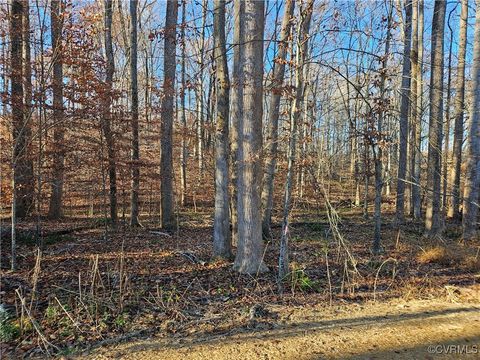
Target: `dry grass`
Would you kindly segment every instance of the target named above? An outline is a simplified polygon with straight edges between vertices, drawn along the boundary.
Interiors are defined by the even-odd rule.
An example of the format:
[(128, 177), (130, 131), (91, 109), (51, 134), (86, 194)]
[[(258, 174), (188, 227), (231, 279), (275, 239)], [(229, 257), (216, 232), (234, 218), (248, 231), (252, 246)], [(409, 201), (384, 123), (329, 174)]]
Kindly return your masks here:
[(445, 266), (458, 266), (469, 272), (475, 272), (480, 271), (480, 262), (479, 249), (469, 246), (452, 243), (453, 244), (431, 245), (419, 251), (416, 257), (418, 263), (423, 264), (437, 264)]

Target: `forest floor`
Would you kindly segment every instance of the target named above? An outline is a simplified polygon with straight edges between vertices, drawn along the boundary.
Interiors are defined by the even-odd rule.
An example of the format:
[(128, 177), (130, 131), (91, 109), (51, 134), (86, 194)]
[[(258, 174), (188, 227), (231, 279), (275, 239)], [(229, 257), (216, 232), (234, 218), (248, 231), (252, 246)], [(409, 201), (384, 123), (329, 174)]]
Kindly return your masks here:
[(60, 222), (44, 221), (42, 225), (45, 247), (40, 257), (31, 231), (35, 228), (34, 220), (20, 224), (18, 260), (19, 271), (9, 271), (9, 247), (7, 235), (2, 240), (0, 296), (9, 320), (1, 320), (0, 333), (3, 339), (0, 354), (13, 357), (42, 357), (46, 354), (97, 358), (166, 359), (182, 358), (209, 359), (233, 358), (298, 359), (374, 357), (382, 358), (394, 355), (399, 358), (426, 357), (428, 345), (446, 344), (480, 346), (480, 288), (480, 241), (468, 244), (458, 242), (459, 228), (449, 223), (444, 240), (428, 241), (422, 236), (422, 223), (409, 223), (398, 231), (390, 225), (391, 219), (387, 217), (382, 232), (383, 253), (374, 257), (370, 251), (373, 234), (372, 220), (366, 220), (355, 209), (340, 210), (339, 239), (323, 214), (305, 211), (294, 214), (291, 226), (291, 273), (285, 281), (285, 294), (278, 295), (275, 276), (278, 253), (278, 241), (268, 241), (264, 260), (272, 271), (256, 276), (239, 275), (231, 269), (231, 262), (211, 260), (211, 208), (203, 211), (179, 213), (179, 230), (168, 233), (158, 229), (155, 221), (142, 221), (143, 229), (120, 228), (106, 234), (101, 220), (65, 218)]

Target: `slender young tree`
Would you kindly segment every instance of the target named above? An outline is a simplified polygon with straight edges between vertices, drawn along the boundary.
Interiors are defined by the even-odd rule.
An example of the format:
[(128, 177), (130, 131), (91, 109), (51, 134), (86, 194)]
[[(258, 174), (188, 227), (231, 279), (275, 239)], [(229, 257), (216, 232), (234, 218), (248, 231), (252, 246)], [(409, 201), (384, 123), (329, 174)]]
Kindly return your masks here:
[(288, 148), (288, 155), (287, 176), (284, 193), (282, 229), (280, 243), (278, 280), (279, 290), (283, 291), (283, 281), (289, 270), (289, 263), (288, 240), (289, 232), (288, 228), (292, 194), (293, 183), (296, 152), (297, 130), (298, 122), (300, 118), (302, 106), (304, 99), (304, 71), (306, 56), (307, 58), (309, 32), (314, 0), (309, 0), (306, 4), (300, 7), (300, 20), (299, 27), (297, 31), (296, 48), (296, 63), (295, 86), (296, 91), (291, 110), (290, 123), (290, 138)]
[(217, 109), (216, 122), (215, 145), (215, 204), (214, 227), (214, 256), (218, 257), (231, 258), (231, 238), (229, 216), (229, 200), (228, 181), (229, 177), (228, 166), (228, 132), (229, 110), (229, 90), (230, 86), (229, 81), (227, 61), (225, 31), (225, 0), (214, 0), (214, 54), (216, 66), (216, 76), (217, 88), (216, 105)]
[(173, 123), (174, 107), (175, 85), (176, 59), (176, 28), (178, 13), (178, 0), (167, 1), (164, 46), (164, 72), (163, 95), (161, 109), (161, 153), (160, 160), (161, 172), (160, 176), (161, 204), (161, 219), (162, 227), (166, 229), (174, 227), (174, 205), (173, 182), (173, 157), (172, 153), (173, 137)]
[(405, 6), (404, 42), (402, 77), (400, 115), (399, 148), (398, 171), (396, 203), (396, 215), (395, 220), (396, 224), (400, 224), (404, 222), (405, 192), (405, 184), (407, 172), (407, 156), (408, 134), (408, 123), (410, 88), (410, 82), (411, 76), (410, 72), (411, 68), (410, 59), (411, 41), (412, 19), (412, 0), (407, 0)]
[(241, 133), (238, 163), (239, 168), (238, 177), (238, 247), (234, 265), (234, 269), (241, 273), (252, 274), (269, 271), (263, 260), (264, 245), (262, 237), (261, 218), (261, 200), (260, 195), (262, 155), (262, 126), (263, 108), (262, 104), (263, 90), (263, 48), (264, 26), (264, 1), (252, 0), (245, 1), (244, 24), (245, 39), (244, 43), (243, 80), (243, 116), (239, 118)]
[(459, 207), (460, 203), (460, 181), (462, 157), (462, 148), (464, 136), (464, 116), (465, 78), (465, 62), (467, 41), (468, 21), (468, 0), (462, 0), (461, 5), (461, 10), (459, 30), (458, 58), (457, 73), (454, 103), (454, 130), (452, 167), (450, 177), (450, 181), (452, 188), (452, 194), (450, 206), (448, 212), (448, 216), (453, 218), (458, 221), (460, 217)]
[[(417, 49), (417, 59), (415, 75), (416, 90), (415, 97), (415, 119), (411, 122), (415, 124), (414, 145), (413, 144), (415, 150), (412, 162), (412, 206), (413, 215), (414, 219), (421, 219), (421, 194), (420, 190), (421, 172), (421, 162), (422, 158), (421, 147), (422, 122), (423, 108), (422, 104), (423, 96), (423, 78), (422, 74), (423, 64), (423, 44), (424, 22), (424, 7), (423, 0), (418, 0), (418, 21), (417, 34), (418, 38)], [(414, 101), (412, 97), (412, 102)]]
[(54, 154), (53, 158), (51, 192), (49, 207), (49, 218), (57, 219), (63, 216), (63, 193), (65, 148), (64, 144), (65, 120), (63, 101), (63, 58), (62, 35), (63, 22), (62, 17), (61, 0), (51, 0), (51, 36), (53, 47), (53, 81), (52, 85), (53, 99), (53, 111), (54, 127), (53, 142)]
[(131, 23), (130, 44), (130, 65), (131, 109), (132, 148), (131, 151), (131, 196), (130, 207), (131, 211), (130, 226), (139, 226), (139, 191), (140, 185), (139, 130), (138, 117), (139, 119), (138, 104), (138, 82), (137, 65), (138, 53), (137, 30), (137, 10), (138, 0), (130, 0), (130, 19)]
[(271, 94), (270, 98), (266, 139), (265, 170), (263, 178), (262, 199), (263, 210), (262, 219), (262, 230), (265, 237), (271, 237), (270, 229), (273, 204), (274, 181), (278, 144), (278, 128), (280, 113), (280, 103), (283, 86), (285, 70), (285, 63), (288, 47), (288, 40), (290, 33), (293, 13), (295, 5), (295, 0), (287, 0), (285, 3), (284, 12), (278, 44), (278, 51), (276, 61), (274, 61), (273, 77), (270, 87)]
[(428, 193), (427, 200), (426, 217), (425, 221), (426, 235), (430, 237), (434, 237), (440, 235), (443, 230), (443, 218), (441, 208), (441, 166), (443, 126), (443, 94), (444, 36), (446, 5), (446, 1), (440, 0), (436, 0), (435, 3), (432, 23), (431, 48), (431, 64), (430, 97), (429, 137), (428, 152), (427, 181), (427, 189)]
[(113, 227), (115, 227), (117, 223), (117, 192), (116, 169), (115, 149), (114, 138), (112, 131), (112, 116), (111, 111), (113, 83), (113, 77), (115, 69), (113, 48), (112, 39), (112, 25), (113, 9), (112, 0), (105, 0), (104, 7), (105, 7), (104, 20), (104, 28), (106, 63), (107, 64), (105, 81), (107, 89), (105, 96), (105, 101), (104, 112), (101, 125), (107, 147), (108, 161), (109, 185), (110, 209), (110, 215)]
[(480, 186), (480, 2), (477, 1), (476, 12), (474, 43), (472, 73), (472, 90), (470, 114), (468, 121), (468, 128), (469, 130), (467, 140), (468, 146), (466, 162), (467, 166), (464, 192), (463, 209), (463, 218), (462, 222), (463, 228), (463, 240), (474, 240), (479, 238), (479, 225), (478, 221)]
[(186, 103), (186, 40), (185, 36), (186, 20), (186, 6), (187, 0), (182, 0), (182, 20), (180, 35), (182, 53), (181, 62), (181, 91), (180, 95), (181, 117), (182, 134), (181, 147), (180, 174), (180, 202), (183, 207), (186, 203), (187, 179), (187, 160), (188, 156), (187, 139), (187, 134)]

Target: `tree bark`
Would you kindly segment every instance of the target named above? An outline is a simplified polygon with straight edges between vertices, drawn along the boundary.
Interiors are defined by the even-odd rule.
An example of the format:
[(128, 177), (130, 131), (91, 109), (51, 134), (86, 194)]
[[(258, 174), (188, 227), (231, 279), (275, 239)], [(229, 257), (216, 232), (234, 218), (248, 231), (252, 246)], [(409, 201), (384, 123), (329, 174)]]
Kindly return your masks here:
[(113, 226), (115, 227), (117, 223), (117, 196), (116, 173), (115, 145), (112, 130), (112, 116), (111, 111), (113, 83), (113, 77), (115, 69), (112, 39), (112, 21), (113, 11), (112, 0), (105, 0), (105, 14), (104, 18), (105, 34), (105, 48), (107, 68), (106, 71), (106, 80), (107, 92), (105, 96), (105, 112), (102, 121), (102, 128), (107, 147), (108, 161), (109, 185), (110, 209), (110, 216)]
[(478, 240), (478, 231), (479, 227), (478, 222), (480, 183), (480, 2), (477, 2), (476, 11), (476, 15), (472, 72), (472, 100), (468, 125), (469, 131), (467, 139), (468, 149), (466, 162), (467, 166), (464, 192), (463, 209), (463, 240)]
[(130, 7), (131, 28), (130, 39), (130, 58), (131, 104), (131, 125), (132, 133), (131, 176), (132, 180), (131, 187), (131, 194), (130, 205), (131, 211), (130, 226), (139, 226), (139, 186), (140, 179), (139, 146), (138, 101), (137, 56), (138, 52), (137, 35), (137, 10), (138, 0), (130, 0)]
[(185, 37), (186, 17), (186, 1), (182, 1), (182, 10), (181, 41), (182, 54), (181, 63), (181, 96), (180, 100), (181, 104), (181, 121), (182, 131), (181, 154), (180, 179), (181, 181), (181, 196), (180, 202), (183, 207), (186, 203), (187, 179), (187, 160), (188, 156), (187, 141), (187, 126), (185, 102), (186, 86), (186, 41)]
[(409, 106), (411, 66), (410, 61), (411, 40), (412, 18), (412, 0), (407, 0), (405, 7), (404, 45), (402, 77), (400, 116), (399, 149), (398, 171), (396, 205), (396, 215), (395, 220), (396, 224), (400, 224), (404, 222), (405, 192), (405, 183), (407, 172), (407, 156), (408, 134), (408, 122)]
[(283, 85), (285, 70), (285, 65), (288, 46), (288, 38), (290, 34), (291, 22), (295, 4), (295, 0), (287, 0), (285, 4), (284, 13), (279, 40), (278, 53), (274, 62), (273, 77), (270, 92), (271, 90), (266, 138), (265, 170), (263, 178), (262, 201), (263, 208), (262, 225), (262, 229), (264, 236), (270, 238), (271, 217), (273, 205), (274, 179), (277, 156), (278, 142), (278, 133), (279, 115), (281, 95), (283, 90)]
[(53, 82), (52, 86), (53, 96), (53, 113), (54, 125), (53, 146), (54, 152), (51, 191), (49, 210), (49, 218), (57, 219), (63, 216), (63, 194), (65, 149), (64, 142), (64, 119), (63, 96), (63, 59), (62, 32), (63, 22), (61, 12), (61, 0), (51, 0), (51, 35), (53, 47)]
[(428, 193), (425, 226), (427, 236), (432, 237), (439, 236), (443, 230), (443, 218), (441, 208), (441, 166), (443, 126), (443, 69), (444, 61), (443, 57), (444, 49), (444, 34), (445, 22), (446, 2), (442, 0), (436, 0), (435, 3), (432, 23), (431, 62), (430, 97), (429, 136), (427, 174), (427, 189)]
[(176, 28), (178, 13), (178, 0), (167, 1), (166, 22), (165, 21), (164, 59), (164, 75), (163, 94), (161, 112), (161, 157), (160, 161), (161, 169), (161, 182), (160, 186), (161, 190), (161, 224), (163, 228), (168, 229), (174, 227), (174, 205), (173, 182), (173, 156), (172, 152), (173, 138), (173, 116), (175, 89), (176, 51)]
[(252, 274), (269, 271), (263, 260), (264, 245), (262, 237), (261, 218), (261, 201), (260, 196), (262, 153), (262, 126), (263, 108), (262, 104), (263, 88), (263, 48), (264, 26), (264, 1), (252, 0), (245, 1), (244, 23), (245, 39), (244, 45), (245, 57), (243, 62), (244, 96), (243, 115), (240, 119), (242, 132), (240, 142), (238, 165), (240, 166), (238, 176), (238, 247), (234, 265), (234, 269), (241, 273)]
[(459, 209), (460, 201), (460, 182), (462, 155), (462, 150), (464, 131), (464, 111), (465, 106), (464, 102), (465, 94), (465, 61), (467, 41), (468, 21), (468, 0), (462, 0), (459, 30), (458, 59), (456, 85), (456, 95), (454, 101), (454, 132), (453, 149), (452, 168), (450, 176), (450, 180), (452, 188), (452, 196), (450, 206), (448, 212), (448, 216), (453, 218), (458, 221), (460, 220), (460, 213)]
[(229, 81), (227, 61), (225, 31), (225, 0), (214, 0), (214, 54), (216, 66), (216, 77), (217, 87), (216, 106), (217, 110), (216, 121), (215, 146), (215, 203), (213, 252), (215, 257), (230, 258), (232, 254), (231, 251), (231, 238), (229, 218), (229, 200), (228, 181), (229, 177), (228, 164), (228, 142), (229, 100), (229, 90), (230, 86)]

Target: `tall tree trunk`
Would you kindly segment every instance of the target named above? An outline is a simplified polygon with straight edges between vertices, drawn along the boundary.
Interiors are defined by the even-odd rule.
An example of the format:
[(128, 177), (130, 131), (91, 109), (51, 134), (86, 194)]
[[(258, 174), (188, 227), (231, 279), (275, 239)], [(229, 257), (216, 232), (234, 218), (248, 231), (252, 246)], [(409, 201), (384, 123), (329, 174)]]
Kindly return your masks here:
[(464, 116), (465, 78), (465, 61), (467, 41), (468, 17), (468, 0), (462, 0), (459, 31), (458, 58), (456, 85), (456, 95), (454, 101), (454, 114), (455, 118), (454, 125), (453, 155), (452, 164), (452, 168), (450, 176), (450, 180), (452, 188), (452, 198), (448, 213), (448, 216), (453, 218), (458, 221), (460, 217), (459, 207), (460, 203), (460, 182), (462, 155), (462, 150), (464, 130)]
[(173, 138), (173, 113), (175, 90), (176, 50), (176, 28), (178, 12), (178, 0), (167, 1), (166, 22), (165, 21), (164, 59), (164, 78), (161, 117), (161, 157), (160, 161), (161, 169), (161, 182), (160, 186), (161, 192), (161, 219), (162, 227), (166, 229), (174, 227), (174, 205), (173, 182), (173, 156), (172, 152)]
[(231, 177), (232, 188), (231, 205), (232, 241), (233, 246), (238, 244), (238, 209), (237, 205), (238, 201), (238, 191), (239, 153), (242, 129), (242, 125), (244, 93), (243, 85), (244, 79), (242, 70), (244, 61), (244, 17), (245, 5), (243, 1), (234, 1), (234, 31), (233, 38), (234, 44), (233, 67), (231, 87), (231, 128), (230, 135)]
[(204, 165), (204, 124), (205, 120), (204, 111), (204, 77), (203, 75), (205, 67), (205, 48), (206, 24), (207, 10), (208, 4), (207, 0), (203, 0), (202, 5), (202, 18), (200, 48), (198, 52), (198, 62), (200, 67), (199, 76), (199, 80), (196, 92), (197, 96), (196, 100), (197, 110), (197, 152), (198, 168), (200, 177), (203, 177)]
[(308, 48), (308, 37), (314, 0), (309, 0), (300, 10), (300, 14), (301, 18), (297, 32), (296, 55), (296, 64), (295, 87), (296, 91), (291, 110), (290, 123), (290, 138), (288, 148), (288, 154), (287, 177), (285, 185), (283, 210), (282, 229), (280, 244), (278, 282), (279, 290), (283, 291), (283, 281), (289, 270), (289, 254), (288, 250), (289, 224), (289, 219), (292, 196), (293, 180), (295, 165), (297, 130), (298, 123), (301, 113), (302, 103), (304, 100), (304, 69)]
[(273, 205), (274, 178), (277, 157), (278, 141), (278, 133), (279, 115), (281, 95), (283, 90), (283, 85), (285, 70), (285, 63), (288, 47), (288, 39), (290, 34), (291, 22), (295, 4), (295, 0), (286, 0), (280, 35), (278, 41), (278, 54), (274, 62), (273, 77), (270, 90), (271, 92), (266, 138), (265, 170), (263, 178), (262, 201), (263, 208), (262, 225), (262, 230), (265, 237), (271, 237), (270, 229), (271, 225), (271, 217)]
[(63, 215), (63, 194), (65, 149), (64, 140), (64, 120), (63, 95), (63, 59), (62, 32), (63, 22), (61, 12), (61, 0), (51, 0), (51, 35), (53, 47), (53, 82), (52, 86), (53, 94), (53, 110), (54, 128), (53, 143), (54, 153), (51, 192), (49, 208), (49, 218), (59, 219)]
[(480, 2), (477, 1), (473, 56), (472, 77), (472, 100), (468, 125), (469, 131), (467, 139), (468, 146), (467, 159), (467, 167), (464, 192), (463, 211), (463, 240), (478, 240), (478, 231), (479, 227), (478, 222), (480, 185)]
[(229, 81), (227, 61), (225, 31), (225, 0), (214, 0), (214, 42), (215, 40), (214, 54), (216, 65), (217, 94), (216, 99), (216, 106), (217, 110), (216, 121), (215, 148), (215, 204), (214, 227), (214, 256), (218, 257), (231, 258), (231, 237), (229, 217), (229, 200), (228, 181), (229, 177), (228, 164), (228, 142), (229, 100), (229, 90), (230, 86)]
[(435, 3), (432, 24), (431, 62), (430, 99), (429, 136), (428, 155), (427, 178), (427, 192), (428, 190), (425, 227), (427, 236), (434, 237), (440, 235), (443, 230), (443, 218), (441, 208), (441, 160), (443, 128), (443, 65), (445, 16), (446, 8), (446, 1), (442, 0), (436, 0)]
[(383, 56), (381, 77), (380, 84), (380, 106), (377, 123), (378, 138), (373, 140), (372, 149), (374, 161), (375, 183), (374, 217), (374, 237), (372, 250), (374, 254), (378, 254), (381, 249), (381, 225), (382, 221), (381, 216), (382, 191), (383, 185), (382, 171), (383, 163), (383, 151), (380, 142), (383, 136), (383, 125), (385, 113), (385, 109), (383, 107), (386, 90), (385, 86), (387, 74), (388, 57), (390, 54), (391, 26), (393, 11), (393, 2), (390, 11), (389, 9), (387, 24), (387, 31), (385, 43), (385, 55)]
[(139, 143), (139, 125), (138, 120), (139, 116), (138, 109), (138, 91), (137, 56), (138, 52), (137, 35), (137, 10), (138, 0), (130, 0), (130, 7), (131, 28), (130, 39), (130, 58), (131, 104), (131, 122), (132, 134), (131, 175), (132, 179), (131, 188), (131, 198), (130, 205), (131, 211), (130, 226), (139, 226), (139, 188), (140, 176)]
[(396, 215), (395, 220), (396, 224), (400, 224), (404, 222), (405, 192), (405, 183), (407, 172), (407, 156), (408, 134), (408, 124), (410, 85), (410, 71), (411, 67), (410, 60), (411, 40), (412, 18), (412, 0), (407, 0), (405, 6), (404, 46), (403, 58), (402, 81), (400, 115), (399, 149), (398, 171), (396, 205)]
[(107, 147), (108, 161), (109, 185), (110, 207), (110, 215), (113, 227), (115, 227), (117, 223), (117, 196), (116, 173), (115, 145), (112, 130), (112, 116), (111, 112), (114, 68), (114, 59), (112, 39), (112, 21), (113, 11), (112, 0), (105, 0), (105, 15), (104, 19), (105, 33), (105, 48), (107, 68), (106, 71), (106, 78), (107, 92), (105, 99), (104, 115), (102, 121), (102, 128)]
[(186, 201), (187, 181), (187, 159), (188, 155), (187, 142), (187, 128), (186, 111), (185, 107), (186, 103), (185, 101), (186, 93), (186, 41), (185, 37), (186, 17), (186, 0), (183, 0), (182, 5), (182, 10), (181, 41), (182, 54), (181, 63), (181, 96), (180, 100), (181, 104), (181, 123), (182, 129), (181, 152), (180, 181), (181, 179), (181, 198), (180, 202), (182, 206), (185, 206)]
[(421, 142), (422, 120), (422, 93), (423, 89), (422, 78), (423, 46), (423, 25), (424, 21), (423, 12), (423, 0), (418, 0), (412, 11), (416, 14), (417, 21), (413, 20), (416, 27), (412, 39), (412, 50), (411, 54), (412, 64), (412, 91), (411, 95), (412, 109), (412, 147), (413, 153), (411, 157), (411, 176), (412, 186), (411, 193), (412, 197), (411, 202), (411, 210), (414, 219), (421, 219), (421, 196), (420, 192), (421, 160)]
[(261, 215), (261, 200), (260, 196), (262, 157), (262, 130), (263, 106), (262, 102), (263, 92), (263, 48), (264, 26), (264, 1), (248, 0), (244, 2), (245, 8), (244, 18), (245, 44), (244, 48), (245, 54), (243, 65), (243, 89), (244, 95), (243, 114), (240, 118), (242, 132), (241, 134), (238, 163), (239, 167), (238, 180), (238, 247), (234, 265), (234, 269), (241, 273), (252, 274), (269, 271), (263, 260), (264, 246), (262, 236)]

